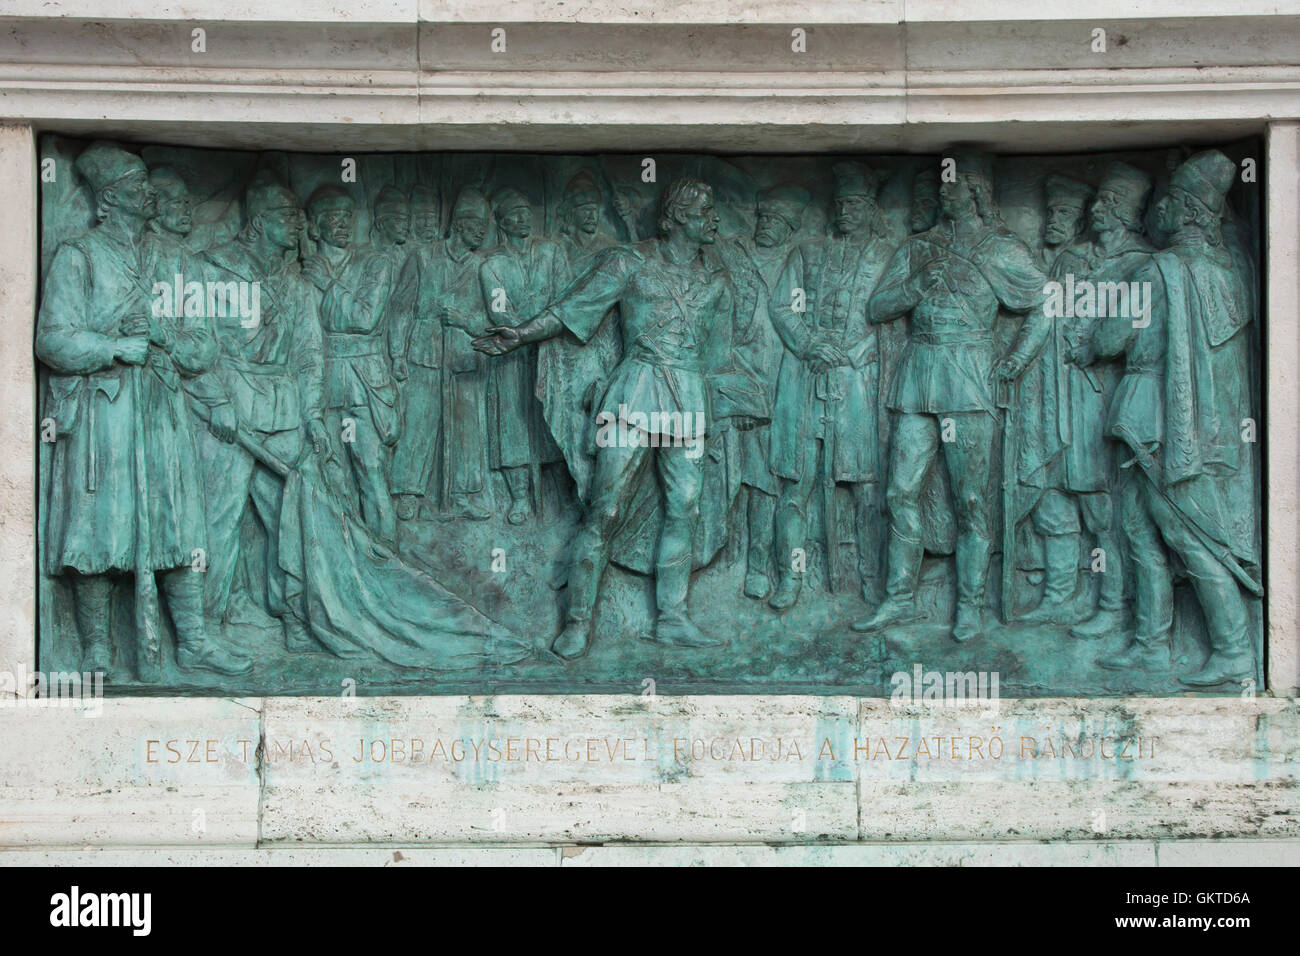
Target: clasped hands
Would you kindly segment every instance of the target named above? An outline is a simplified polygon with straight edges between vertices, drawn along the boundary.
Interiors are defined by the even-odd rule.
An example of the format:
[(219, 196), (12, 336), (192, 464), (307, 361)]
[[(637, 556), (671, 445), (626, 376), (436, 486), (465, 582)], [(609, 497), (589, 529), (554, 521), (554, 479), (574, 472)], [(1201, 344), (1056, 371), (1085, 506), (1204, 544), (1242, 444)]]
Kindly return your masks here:
[(473, 339), (471, 344), (474, 349), (490, 356), (496, 356), (505, 354), (519, 347), (524, 343), (517, 328), (509, 326), (495, 326), (489, 328), (484, 335)]
[(115, 357), (126, 364), (141, 365), (147, 360), (149, 345), (154, 345), (166, 349), (171, 346), (171, 337), (163, 327), (154, 320), (143, 313), (123, 317), (119, 324), (119, 332), (122, 337), (116, 341)]

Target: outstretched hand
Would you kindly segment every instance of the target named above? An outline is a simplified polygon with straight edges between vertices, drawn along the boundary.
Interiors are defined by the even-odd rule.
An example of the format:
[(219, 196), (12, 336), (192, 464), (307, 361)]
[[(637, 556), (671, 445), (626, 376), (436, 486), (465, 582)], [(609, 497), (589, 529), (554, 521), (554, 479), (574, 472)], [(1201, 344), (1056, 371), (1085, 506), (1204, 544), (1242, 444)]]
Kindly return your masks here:
[(485, 335), (474, 339), (471, 344), (473, 348), (488, 355), (501, 355), (516, 349), (523, 343), (518, 330), (509, 326), (490, 327)]

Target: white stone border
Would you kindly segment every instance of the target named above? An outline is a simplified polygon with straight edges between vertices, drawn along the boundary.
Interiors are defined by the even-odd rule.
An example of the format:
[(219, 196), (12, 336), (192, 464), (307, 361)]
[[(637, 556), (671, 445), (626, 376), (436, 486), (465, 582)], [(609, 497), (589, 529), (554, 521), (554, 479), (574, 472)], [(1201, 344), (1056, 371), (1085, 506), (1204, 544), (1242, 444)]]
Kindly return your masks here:
[[(948, 715), (898, 715), (882, 701), (811, 697), (677, 698), (630, 705), (627, 697), (381, 698), (355, 702), (294, 698), (109, 700), (102, 719), (15, 706), (0, 714), (0, 847), (154, 846), (161, 855), (260, 848), (269, 861), (286, 843), (418, 845), (450, 861), (471, 841), (529, 846), (494, 850), (548, 863), (557, 851), (531, 848), (589, 840), (712, 842), (723, 846), (712, 858), (902, 858), (897, 847), (808, 849), (806, 843), (937, 840), (1085, 840), (1102, 824), (1123, 843), (1087, 843), (1060, 853), (1086, 863), (1212, 858), (1178, 837), (1269, 836), (1287, 843), (1242, 845), (1240, 852), (1290, 860), (1300, 828), (1300, 719), (1294, 699), (1048, 699), (1004, 701), (1008, 732), (1145, 734), (1165, 738), (1157, 757), (1098, 765), (1021, 761), (1016, 767), (908, 761), (869, 773), (861, 767), (654, 766), (633, 768), (455, 769), (429, 779), (387, 766), (358, 775), (336, 765), (234, 758), (233, 741), (314, 740), (483, 726), (528, 735), (548, 726), (628, 735), (852, 732), (881, 726), (976, 732)], [(966, 140), (1063, 150), (1267, 130), (1267, 429), (1269, 685), (1276, 697), (1295, 695), (1300, 678), (1297, 626), (1300, 555), (1296, 475), (1300, 465), (1299, 198), (1300, 65), (1100, 70), (1005, 70), (1005, 51), (991, 49), (988, 69), (773, 75), (722, 70), (698, 75), (421, 73), (414, 58), (386, 72), (313, 72), (291, 62), (277, 69), (113, 66), (88, 56), (77, 64), (0, 63), (0, 164), (0, 317), (9, 333), (0, 344), (6, 414), (0, 426), (8, 453), (0, 464), (0, 669), (35, 666), (35, 416), (33, 342), (37, 257), (34, 129), (247, 147), (310, 148), (324, 140), (343, 148), (573, 148), (612, 128), (615, 141), (667, 148), (907, 150)], [(200, 736), (227, 744), (216, 761), (171, 768), (147, 761), (149, 741)], [(999, 3), (912, 2), (913, 20), (980, 20), (1005, 11)], [(984, 846), (967, 856), (962, 849), (917, 850), (916, 862), (1030, 858), (1038, 851)], [(1090, 15), (1108, 5), (1052, 2), (1036, 13), (1039, 20)], [(275, 8), (277, 20), (333, 19), (321, 6), (303, 2)], [(161, 16), (129, 2), (99, 0), (101, 16)], [(701, 849), (644, 850), (645, 858), (692, 860)], [(371, 16), (404, 24), (407, 4), (394, 1)], [(618, 860), (620, 854), (560, 850), (560, 859)], [(1206, 5), (1160, 4), (1167, 16), (1201, 15)], [(17, 2), (11, 13), (56, 16), (50, 5)], [(857, 21), (892, 23), (885, 1)], [(539, 1), (529, 16), (567, 18)], [(734, 845), (752, 840), (782, 843), (781, 851)], [(437, 15), (435, 0), (421, 0), (420, 14)], [(387, 851), (343, 850), (377, 860)], [(234, 10), (253, 21), (262, 9)], [(510, 821), (494, 829), (494, 809)]]

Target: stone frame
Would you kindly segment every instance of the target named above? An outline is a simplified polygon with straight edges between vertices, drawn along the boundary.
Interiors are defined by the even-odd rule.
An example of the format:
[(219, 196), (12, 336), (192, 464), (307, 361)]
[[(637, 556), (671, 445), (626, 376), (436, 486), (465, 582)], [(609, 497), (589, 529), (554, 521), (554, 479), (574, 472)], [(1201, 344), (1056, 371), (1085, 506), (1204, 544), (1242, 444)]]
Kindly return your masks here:
[[(1212, 43), (1300, 28), (1260, 3), (1233, 18), (1182, 13), (1186, 4), (1162, 3), (1164, 16), (1128, 23), (1121, 4), (1049, 4), (1037, 22), (1006, 24), (1017, 16), (988, 3), (909, 3), (905, 25), (893, 0), (828, 8), (874, 47), (880, 69), (862, 70), (832, 58), (817, 72), (761, 71), (743, 61), (705, 76), (577, 69), (564, 50), (539, 44), (535, 69), (512, 74), (487, 61), (438, 72), (423, 68), (439, 30), (467, 29), (440, 3), (422, 0), (420, 20), (388, 6), (369, 24), (343, 24), (299, 2), (272, 29), (241, 9), (242, 23), (208, 21), (209, 30), (243, 30), (243, 53), (201, 67), (156, 54), (146, 67), (117, 62), (88, 40), (61, 64), (13, 58), (0, 83), (0, 201), (10, 226), (0, 238), (0, 315), (11, 331), (0, 346), (5, 408), (0, 434), (10, 452), (0, 464), (0, 671), (35, 670), (35, 372), (32, 352), (38, 251), (35, 136), (40, 131), (223, 145), (352, 148), (602, 148), (606, 137), (628, 148), (713, 148), (911, 151), (972, 139), (996, 149), (1147, 144), (1265, 134), (1266, 324), (1267, 686), (1257, 697), (1003, 700), (996, 714), (927, 714), (932, 729), (972, 734), (982, 723), (1010, 740), (1047, 726), (1063, 737), (1163, 740), (1136, 761), (1018, 762), (1016, 767), (891, 760), (884, 766), (839, 758), (787, 766), (713, 760), (596, 763), (447, 767), (428, 779), (390, 761), (364, 768), (276, 757), (275, 742), (419, 734), (422, 728), (496, 728), (497, 737), (545, 738), (547, 728), (604, 740), (750, 737), (846, 741), (903, 731), (919, 712), (849, 697), (641, 697), (637, 686), (623, 696), (404, 698), (114, 699), (105, 702), (106, 721), (11, 701), (0, 722), (0, 848), (22, 847), (56, 859), (78, 846), (239, 850), (238, 859), (301, 844), (348, 845), (359, 855), (375, 844), (442, 846), (440, 860), (472, 854), (470, 844), (496, 844), (520, 862), (561, 863), (578, 843), (772, 844), (895, 859), (905, 847), (867, 852), (860, 844), (918, 841), (1090, 841), (1061, 860), (1170, 862), (1169, 841), (1191, 839), (1181, 859), (1197, 860), (1197, 837), (1279, 839), (1278, 859), (1294, 858), (1300, 833), (1300, 636), (1300, 547), (1296, 463), (1300, 458), (1300, 343), (1292, 322), (1300, 297), (1300, 71), (1267, 45), (1231, 64), (1215, 59)], [(1134, 49), (1119, 67), (1099, 70), (1043, 58), (1008, 69), (1010, 44), (1074, 36), (1089, 17), (1135, 35), (1163, 29), (1169, 41)], [(666, 8), (653, 19), (666, 31), (727, 33), (739, 14), (721, 0), (685, 19)], [(216, 761), (150, 762), (149, 740), (221, 740)], [(190, 23), (150, 27), (132, 18), (102, 25), (134, 42), (189, 33)], [(36, 34), (65, 27), (35, 2), (18, 4), (15, 17)], [(343, 38), (357, 43), (329, 75), (313, 68), (312, 57)], [(969, 45), (969, 62), (945, 64), (933, 52), (957, 37)], [(775, 36), (799, 16), (786, 5), (758, 14)], [(554, 8), (541, 1), (530, 8), (557, 38), (566, 36)], [(739, 102), (756, 118), (722, 127), (708, 121)], [(475, 8), (484, 30), (493, 11), (514, 31), (519, 12), (504, 3), (499, 11)], [(280, 44), (297, 41), (301, 61), (269, 67)], [(617, 35), (617, 23), (567, 25), (592, 37)], [(100, 0), (103, 16), (134, 17), (128, 3)], [(238, 759), (235, 742), (251, 741), (252, 759)]]

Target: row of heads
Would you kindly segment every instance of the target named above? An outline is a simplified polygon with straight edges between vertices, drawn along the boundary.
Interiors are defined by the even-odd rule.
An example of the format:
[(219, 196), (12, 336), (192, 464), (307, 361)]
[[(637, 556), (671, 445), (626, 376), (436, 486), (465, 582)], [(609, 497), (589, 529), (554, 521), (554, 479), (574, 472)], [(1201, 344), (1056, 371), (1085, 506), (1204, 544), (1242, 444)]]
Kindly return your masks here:
[[(1104, 197), (1121, 221), (1130, 226), (1139, 221), (1154, 187), (1152, 176), (1125, 162), (1113, 162), (1096, 187), (1057, 173), (1046, 177), (1046, 208), (1081, 214), (1096, 197)], [(102, 140), (89, 145), (76, 160), (76, 168), (97, 196), (133, 177), (142, 180), (146, 189), (162, 197), (187, 194), (183, 179), (170, 167), (147, 168), (140, 156)], [(914, 208), (939, 207), (944, 178), (968, 185), (976, 198), (993, 196), (994, 156), (978, 151), (957, 151), (936, 165), (928, 165), (917, 171), (912, 190)], [(1193, 155), (1173, 171), (1169, 188), (1180, 191), (1213, 214), (1221, 215), (1236, 174), (1235, 164), (1218, 150), (1209, 150)], [(411, 224), (413, 235), (430, 239), (437, 228), (439, 197), (434, 187), (417, 182), (406, 191), (389, 184), (381, 188), (374, 202), (374, 221), (400, 219)], [(531, 213), (532, 203), (521, 190), (505, 185), (488, 195), (473, 185), (459, 189), (451, 210), (451, 219), (505, 219), (518, 212)], [(883, 183), (880, 173), (860, 161), (842, 161), (832, 165), (832, 203), (860, 200), (873, 205)], [(757, 193), (756, 205), (759, 216), (773, 218), (796, 230), (812, 198), (808, 190), (791, 183), (780, 183)], [(250, 222), (271, 209), (303, 208), (291, 190), (270, 177), (258, 175), (247, 190), (245, 213)], [(581, 170), (568, 181), (561, 202), (561, 212), (602, 205), (606, 196), (590, 172)], [(661, 197), (660, 219), (688, 203), (711, 197), (711, 189), (701, 181), (686, 176), (667, 185)], [(356, 201), (344, 187), (330, 184), (317, 188), (304, 203), (309, 218), (324, 210), (351, 208)], [(952, 178), (941, 175), (951, 169)]]

